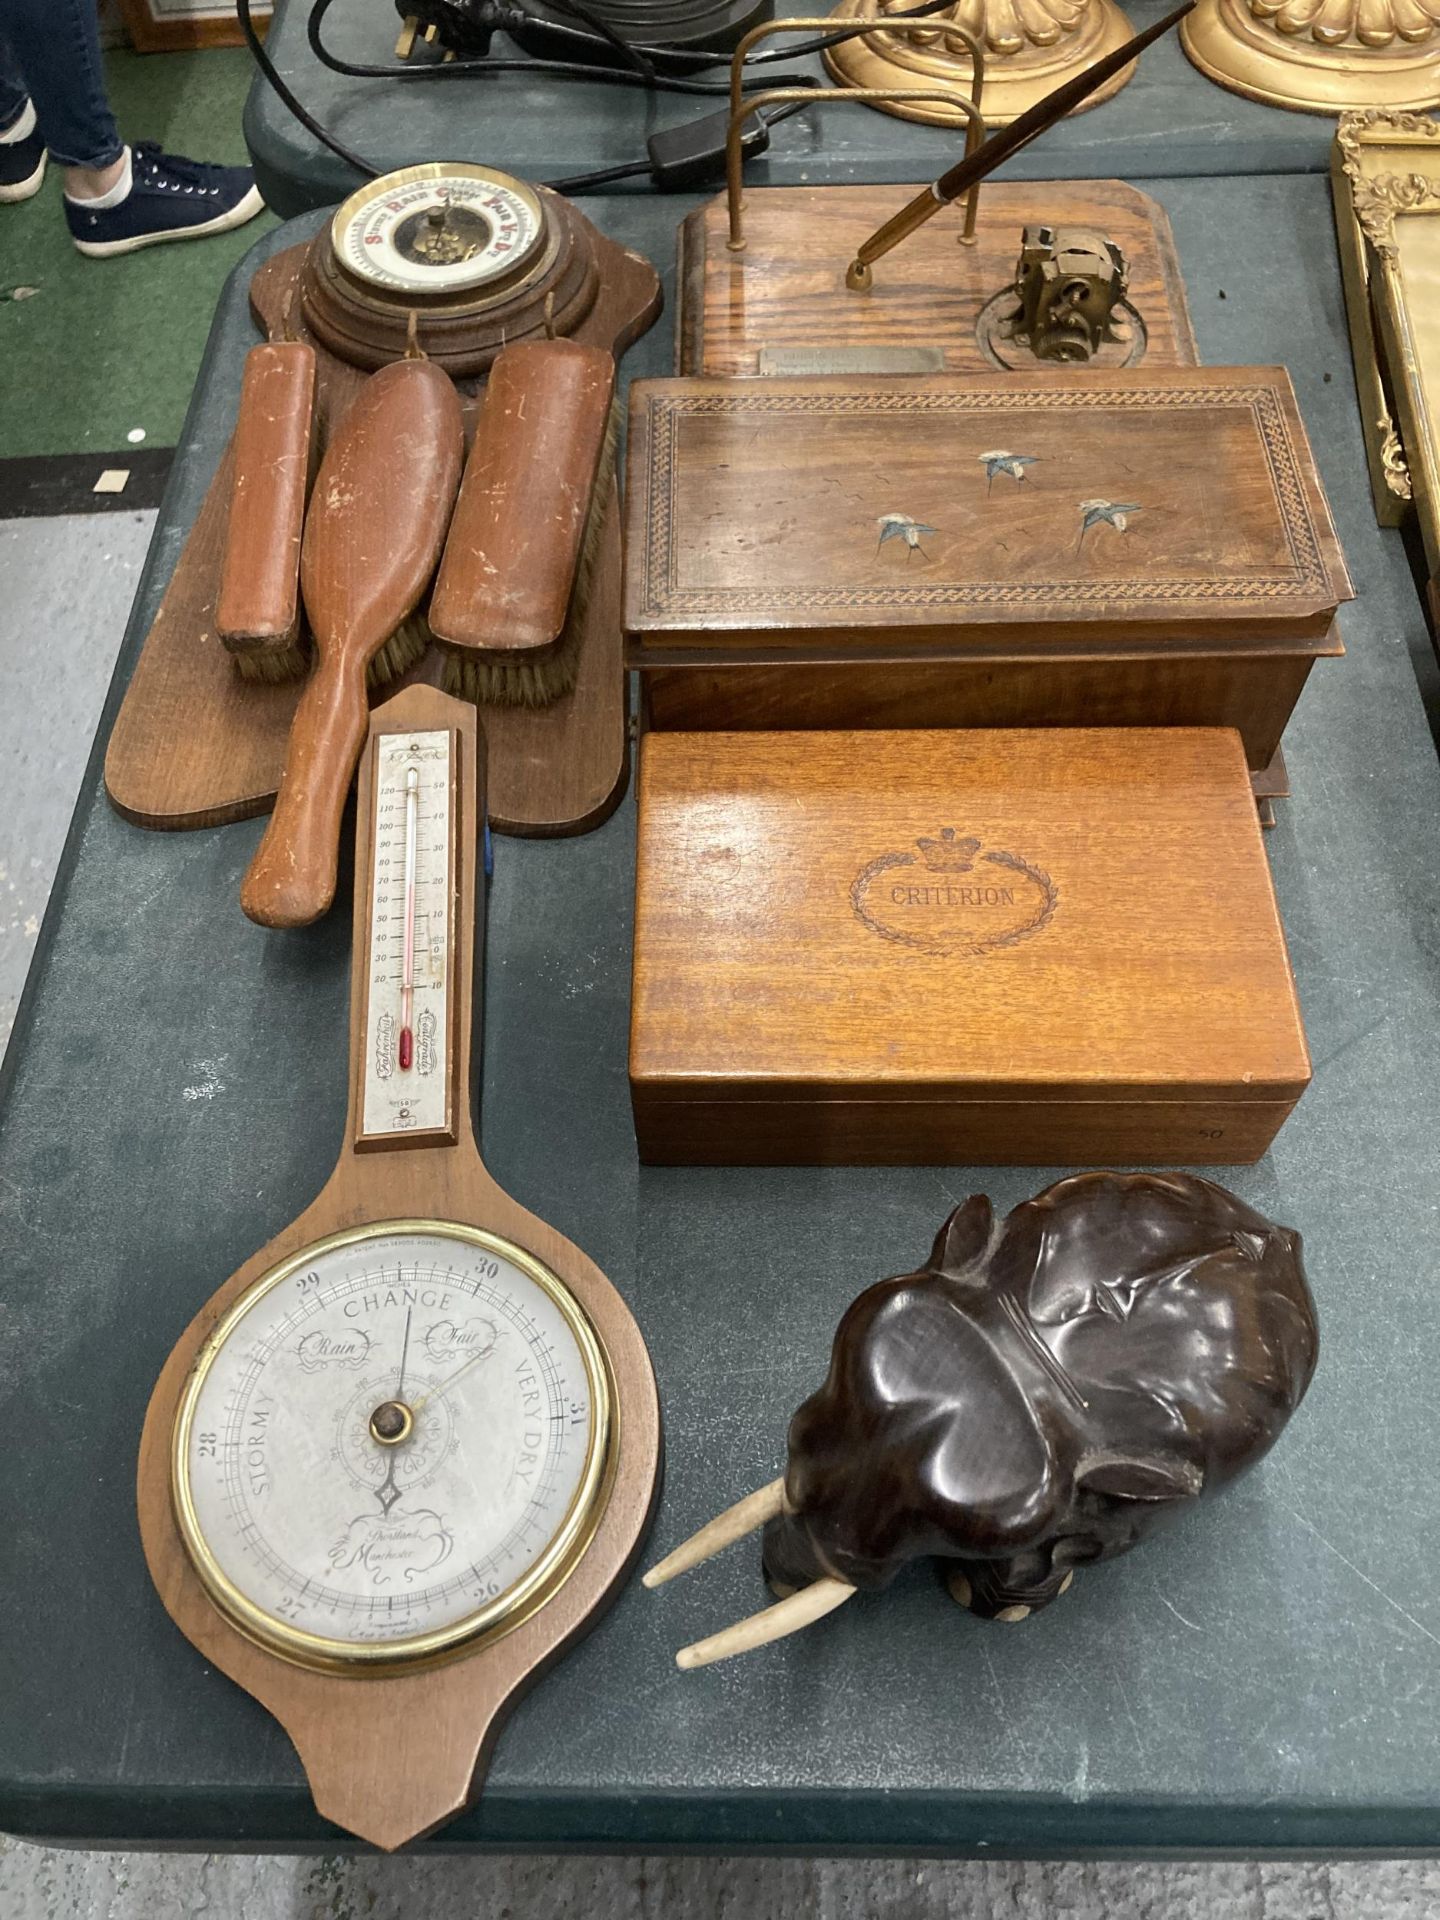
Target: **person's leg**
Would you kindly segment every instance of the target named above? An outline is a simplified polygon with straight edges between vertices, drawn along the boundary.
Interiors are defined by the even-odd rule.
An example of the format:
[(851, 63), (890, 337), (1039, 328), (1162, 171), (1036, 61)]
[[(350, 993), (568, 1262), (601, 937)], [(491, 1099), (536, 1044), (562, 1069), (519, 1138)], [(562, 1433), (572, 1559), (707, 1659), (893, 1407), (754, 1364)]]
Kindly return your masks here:
[(45, 145), (65, 170), (64, 213), (77, 249), (92, 258), (124, 253), (165, 240), (199, 237), (240, 225), (264, 209), (249, 168), (213, 166), (164, 153), (155, 144), (140, 142), (133, 149), (122, 143), (109, 106), (99, 45), (98, 0), (0, 0), (0, 38), (7, 43), (30, 96), (21, 113), (38, 115), (38, 131), (30, 136), (40, 152), (40, 169), (22, 190), (7, 189), (7, 178), (24, 163), (5, 145), (5, 125), (0, 121), (0, 199), (22, 199), (39, 188)]
[(28, 89), (13, 53), (4, 35), (0, 32), (0, 134), (10, 131), (19, 120), (29, 102)]
[(66, 169), (66, 192), (79, 199), (111, 192), (123, 177), (129, 161), (108, 103), (100, 48), (97, 0), (0, 0), (0, 29), (22, 71), (38, 117), (40, 131), (52, 157)]
[(5, 39), (0, 34), (0, 203), (18, 202), (32, 197), (42, 186), (47, 162), (44, 143), (39, 133), (35, 110), (17, 60)]

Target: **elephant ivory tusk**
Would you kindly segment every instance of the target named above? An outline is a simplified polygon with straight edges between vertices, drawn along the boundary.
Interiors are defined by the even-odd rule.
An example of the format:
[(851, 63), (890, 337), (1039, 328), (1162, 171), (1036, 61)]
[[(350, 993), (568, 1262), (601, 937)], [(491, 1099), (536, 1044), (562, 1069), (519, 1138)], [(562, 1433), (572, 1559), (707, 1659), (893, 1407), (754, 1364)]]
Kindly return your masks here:
[(653, 1589), (706, 1560), (758, 1528), (783, 1511), (784, 1481), (780, 1478), (744, 1497), (704, 1526), (643, 1575), (643, 1586)]
[(847, 1582), (827, 1577), (709, 1637), (678, 1651), (675, 1664), (685, 1670), (708, 1665), (787, 1637), (826, 1615), (854, 1596), (856, 1589)]

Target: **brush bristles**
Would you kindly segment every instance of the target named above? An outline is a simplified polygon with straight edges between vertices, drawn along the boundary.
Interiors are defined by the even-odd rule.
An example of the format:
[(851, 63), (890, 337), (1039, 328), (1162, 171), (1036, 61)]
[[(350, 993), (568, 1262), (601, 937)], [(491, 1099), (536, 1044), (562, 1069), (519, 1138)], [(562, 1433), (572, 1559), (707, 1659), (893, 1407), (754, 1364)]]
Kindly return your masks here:
[(309, 647), (300, 641), (281, 646), (257, 647), (233, 651), (231, 655), (235, 669), (240, 676), (254, 683), (278, 684), (302, 677), (307, 671), (311, 656)]
[(602, 549), (605, 521), (611, 498), (619, 432), (620, 408), (613, 402), (587, 512), (564, 629), (551, 647), (517, 655), (487, 653), (470, 647), (455, 648), (441, 641), (443, 689), (473, 703), (542, 708), (572, 692), (578, 678), (586, 613)]
[[(373, 657), (367, 667), (367, 685), (380, 689), (402, 675), (423, 656), (432, 638), (424, 615), (418, 611), (407, 617)], [(301, 640), (285, 646), (255, 647), (231, 652), (235, 668), (241, 677), (255, 683), (277, 684), (303, 677), (310, 667), (313, 650), (306, 634)]]
[(572, 690), (578, 677), (580, 622), (571, 618), (556, 646), (537, 657), (531, 653), (510, 659), (442, 649), (441, 685), (444, 691), (478, 705), (491, 704), (535, 708), (546, 707)]
[(373, 688), (382, 687), (401, 676), (422, 657), (430, 643), (430, 630), (423, 614), (417, 611), (408, 616), (372, 658), (367, 667), (367, 684)]

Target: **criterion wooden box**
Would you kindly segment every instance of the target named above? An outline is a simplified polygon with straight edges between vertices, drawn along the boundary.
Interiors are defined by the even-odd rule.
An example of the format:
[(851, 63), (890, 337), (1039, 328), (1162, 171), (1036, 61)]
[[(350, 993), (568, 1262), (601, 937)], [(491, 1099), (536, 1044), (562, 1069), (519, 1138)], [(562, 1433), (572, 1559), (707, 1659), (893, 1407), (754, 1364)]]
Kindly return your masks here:
[(1251, 1162), (1263, 1154), (1310, 1079), (1303, 1027), (1240, 742), (1233, 729), (653, 733), (642, 742), (630, 1074), (639, 1155), (647, 1164), (1205, 1164)]
[(1032, 375), (655, 380), (631, 386), (625, 613), (629, 663), (640, 671), (645, 724), (652, 729), (1200, 725), (1237, 727), (1252, 771), (1267, 769), (1315, 659), (1343, 652), (1334, 613), (1353, 594), (1288, 376), (1282, 368), (1183, 368)]

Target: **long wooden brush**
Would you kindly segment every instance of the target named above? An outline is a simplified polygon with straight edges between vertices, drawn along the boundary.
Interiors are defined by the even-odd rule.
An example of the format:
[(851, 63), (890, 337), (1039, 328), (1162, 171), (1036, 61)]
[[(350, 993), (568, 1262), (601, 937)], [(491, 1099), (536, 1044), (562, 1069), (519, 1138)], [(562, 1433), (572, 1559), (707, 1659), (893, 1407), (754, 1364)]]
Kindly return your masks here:
[(613, 486), (616, 433), (613, 357), (607, 350), (564, 340), (527, 342), (504, 349), (492, 365), (470, 455), (429, 609), (429, 628), (442, 651), (444, 688), (475, 702), (536, 707), (547, 706), (573, 689), (579, 669), (583, 623)]
[(456, 389), (446, 374), (424, 358), (406, 358), (370, 375), (342, 419), (324, 454), (305, 527), (300, 566), (304, 608), (315, 640), (316, 664), (297, 705), (274, 812), (242, 887), (241, 906), (251, 919), (274, 928), (307, 925), (322, 916), (334, 898), (342, 814), (367, 726), (366, 670), (383, 653), (392, 672), (424, 650), (425, 628), (415, 616), (435, 569), (453, 509), (464, 456), (462, 413)]

